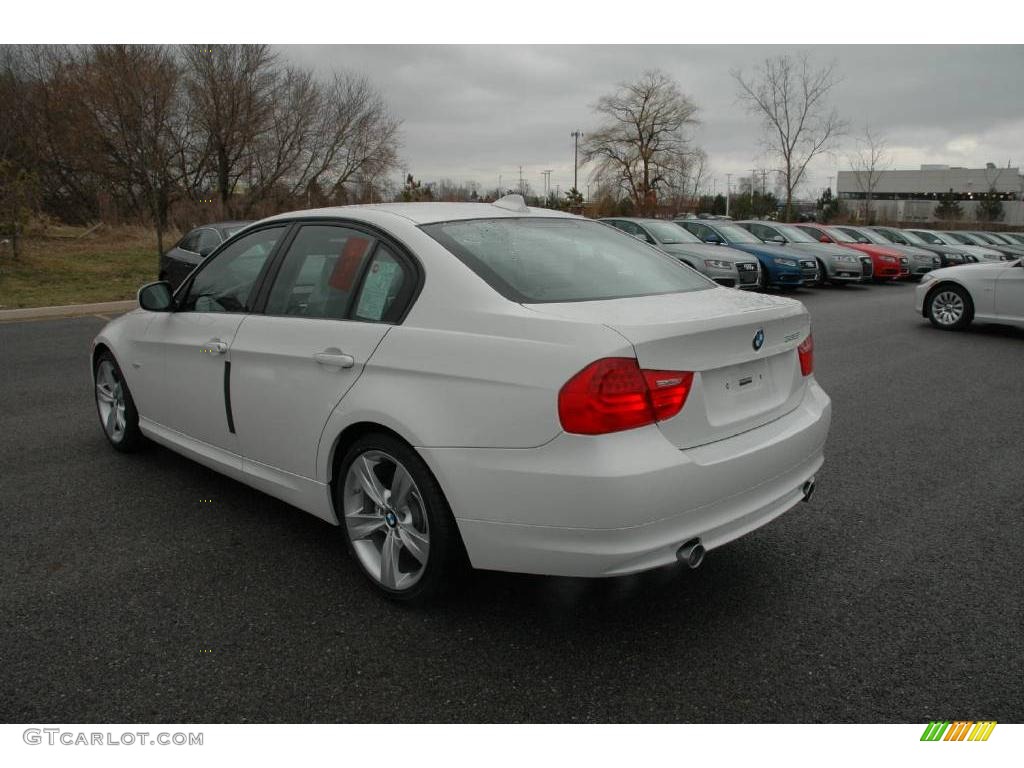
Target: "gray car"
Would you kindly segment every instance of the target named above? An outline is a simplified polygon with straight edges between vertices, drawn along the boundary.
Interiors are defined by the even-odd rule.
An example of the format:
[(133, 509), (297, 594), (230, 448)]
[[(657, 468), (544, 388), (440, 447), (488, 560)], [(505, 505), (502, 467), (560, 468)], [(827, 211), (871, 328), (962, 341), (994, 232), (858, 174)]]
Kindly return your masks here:
[(929, 243), (909, 230), (903, 230), (891, 227), (875, 226), (867, 228), (877, 233), (893, 244), (903, 246), (912, 246), (929, 251), (939, 257), (941, 267), (954, 266), (977, 261), (976, 257), (965, 253), (962, 249), (955, 246), (938, 243)]
[(900, 253), (907, 261), (908, 274), (900, 276), (905, 279), (920, 280), (921, 276), (933, 270), (941, 267), (942, 261), (938, 255), (924, 248), (912, 245), (904, 245), (895, 243), (878, 233), (867, 227), (843, 226), (837, 227), (850, 236), (857, 238), (864, 238), (869, 243), (885, 246)]
[(754, 256), (732, 248), (707, 244), (685, 229), (671, 222), (657, 219), (613, 217), (601, 219), (601, 221), (649, 243), (671, 255), (720, 284), (745, 289), (756, 289), (760, 282), (760, 264)]
[(741, 226), (766, 242), (785, 245), (797, 253), (812, 257), (818, 262), (819, 281), (837, 285), (850, 283), (869, 282), (873, 273), (871, 259), (845, 247), (820, 242), (799, 228), (782, 223), (751, 220), (736, 222)]
[(1024, 245), (1013, 243), (994, 234), (984, 232), (972, 231), (958, 233), (970, 237), (974, 240), (990, 248), (997, 250), (1010, 260), (1024, 256)]

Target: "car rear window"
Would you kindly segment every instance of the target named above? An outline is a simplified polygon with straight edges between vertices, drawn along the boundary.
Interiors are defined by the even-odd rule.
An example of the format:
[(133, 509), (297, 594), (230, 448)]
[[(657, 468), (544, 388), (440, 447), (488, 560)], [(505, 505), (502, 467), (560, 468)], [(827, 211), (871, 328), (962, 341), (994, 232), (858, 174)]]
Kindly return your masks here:
[(535, 217), (466, 220), (425, 225), (423, 229), (507, 299), (524, 303), (587, 301), (694, 291), (716, 287), (714, 283), (668, 256), (628, 235), (600, 223), (580, 219)]

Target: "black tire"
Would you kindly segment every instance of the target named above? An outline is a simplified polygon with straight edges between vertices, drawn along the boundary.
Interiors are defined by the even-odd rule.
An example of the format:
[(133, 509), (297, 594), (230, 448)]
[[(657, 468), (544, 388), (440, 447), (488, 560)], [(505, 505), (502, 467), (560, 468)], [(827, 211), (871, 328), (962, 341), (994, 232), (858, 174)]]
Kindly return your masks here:
[[(94, 399), (102, 430), (109, 443), (118, 451), (129, 453), (139, 450), (146, 442), (138, 426), (139, 416), (130, 390), (116, 359), (109, 351), (104, 349), (96, 357), (94, 368)], [(115, 385), (109, 394), (113, 397), (113, 402), (107, 403), (101, 399), (107, 388), (103, 386), (100, 380), (101, 372), (110, 371)], [(104, 405), (108, 408), (108, 417), (113, 410), (115, 423), (123, 418), (123, 427), (111, 429), (108, 421), (104, 416)], [(123, 403), (123, 417), (119, 416), (116, 412)]]
[(828, 278), (827, 270), (824, 263), (821, 259), (817, 259), (818, 271), (818, 277), (815, 284), (816, 287), (821, 287), (827, 284), (834, 285)]
[[(381, 593), (391, 599), (405, 603), (423, 603), (435, 598), (454, 583), (467, 564), (464, 548), (450, 507), (438, 482), (418, 453), (407, 444), (394, 436), (386, 433), (370, 433), (360, 437), (350, 445), (337, 466), (333, 488), (334, 502), (346, 548), (370, 583)], [(345, 497), (346, 481), (353, 464), (365, 455), (375, 455), (381, 453), (393, 457), (411, 475), (419, 502), (417, 512), (426, 523), (425, 529), (429, 534), (429, 546), (426, 563), (416, 581), (410, 586), (399, 589), (391, 588), (382, 582), (380, 573), (374, 573), (357, 550), (346, 519)], [(375, 466), (374, 471), (386, 474), (388, 467), (378, 470)], [(388, 528), (381, 528), (381, 536), (387, 536)], [(364, 538), (360, 543), (364, 545), (372, 539)], [(392, 531), (397, 532), (400, 527), (396, 524)], [(408, 559), (410, 551), (403, 547)], [(387, 463), (382, 461), (377, 467)]]
[(766, 267), (761, 263), (760, 268), (758, 283), (758, 290), (763, 291), (768, 291), (768, 272)]
[[(974, 310), (973, 302), (969, 293), (960, 286), (950, 283), (937, 285), (925, 298), (925, 308), (926, 314), (932, 325), (938, 329), (952, 331), (964, 329), (972, 322)], [(955, 310), (956, 302), (952, 300), (951, 296), (959, 297), (963, 309), (958, 316)]]

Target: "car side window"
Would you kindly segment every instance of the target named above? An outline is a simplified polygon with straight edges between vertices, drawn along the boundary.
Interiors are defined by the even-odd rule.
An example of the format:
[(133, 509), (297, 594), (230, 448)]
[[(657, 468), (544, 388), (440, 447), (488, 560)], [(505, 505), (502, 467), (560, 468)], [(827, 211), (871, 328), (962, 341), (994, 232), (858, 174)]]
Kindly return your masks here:
[(759, 224), (752, 224), (748, 227), (752, 233), (759, 238), (764, 239), (778, 234), (778, 233), (766, 226)]
[(204, 253), (208, 254), (218, 246), (221, 242), (220, 236), (213, 230), (208, 228), (200, 229), (199, 231), (197, 248), (195, 250), (200, 253)]
[(382, 243), (377, 247), (360, 287), (353, 315), (354, 319), (375, 322), (397, 322), (401, 317), (412, 291), (413, 277), (407, 268), (386, 244)]
[(272, 251), (285, 230), (284, 225), (254, 232), (238, 240), (216, 255), (195, 275), (184, 299), (178, 307), (178, 311), (211, 312), (251, 312), (257, 280)]
[(365, 261), (372, 249), (375, 240), (362, 232), (338, 225), (306, 225), (301, 228), (290, 246), (271, 290), (265, 312), (269, 315), (295, 316), (331, 319), (343, 319), (347, 317), (348, 309)]
[(198, 248), (199, 232), (198, 230), (193, 230), (186, 235), (179, 243), (177, 247), (183, 250), (191, 252), (197, 252)]
[(632, 222), (626, 221), (613, 222), (613, 225), (625, 232), (631, 235), (636, 235), (641, 234), (640, 228)]

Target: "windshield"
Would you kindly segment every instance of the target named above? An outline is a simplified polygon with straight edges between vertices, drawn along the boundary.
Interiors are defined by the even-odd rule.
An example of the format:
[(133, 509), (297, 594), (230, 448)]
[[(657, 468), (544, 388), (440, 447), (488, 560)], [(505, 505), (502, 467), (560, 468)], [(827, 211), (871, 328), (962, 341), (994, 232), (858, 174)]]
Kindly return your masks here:
[(758, 244), (763, 244), (764, 241), (757, 237), (747, 230), (735, 224), (715, 222), (714, 229), (720, 233), (728, 242), (733, 243)]
[(772, 227), (780, 232), (790, 241), (804, 243), (814, 243), (818, 245), (819, 241), (808, 233), (794, 226), (782, 224), (776, 224)]
[(1007, 245), (1015, 244), (1010, 239), (1003, 235), (991, 233), (985, 233), (977, 235), (987, 241), (985, 242)]
[(833, 227), (824, 230), (831, 238), (837, 242), (846, 243), (857, 243), (859, 241), (841, 229)]
[(880, 235), (887, 243), (900, 244), (908, 244), (911, 240), (902, 233), (894, 230), (882, 228), (876, 228), (871, 231)]
[(1024, 235), (1019, 234), (1015, 233), (1004, 233), (1003, 236), (1015, 244), (1024, 244)]
[(908, 230), (901, 230), (898, 234), (911, 244), (919, 245), (928, 244), (923, 238)]
[(942, 245), (947, 244), (945, 240), (935, 233), (928, 231), (918, 231), (914, 230), (912, 234), (916, 235), (929, 244), (937, 244)]
[(839, 227), (838, 230), (852, 238), (852, 242), (864, 244), (870, 243), (871, 241), (867, 236), (858, 231), (851, 228)]
[(505, 298), (524, 303), (587, 301), (684, 292), (713, 288), (715, 284), (681, 263), (632, 237), (600, 223), (580, 219), (530, 217), (468, 220), (424, 225), (422, 229), (452, 253)]
[(892, 243), (881, 235), (880, 234), (869, 229), (858, 229), (857, 232), (872, 243), (877, 244), (888, 245)]
[(958, 243), (972, 245), (977, 245), (978, 243), (968, 236), (964, 234), (955, 232), (942, 232), (943, 236), (949, 238)]
[(701, 243), (700, 239), (688, 231), (677, 225), (669, 222), (649, 221), (644, 221), (643, 226), (650, 231), (659, 242), (665, 244)]

